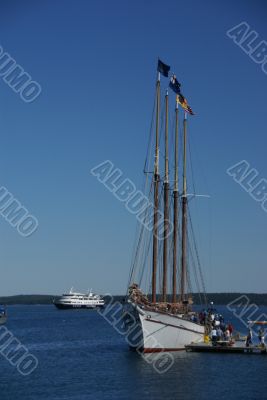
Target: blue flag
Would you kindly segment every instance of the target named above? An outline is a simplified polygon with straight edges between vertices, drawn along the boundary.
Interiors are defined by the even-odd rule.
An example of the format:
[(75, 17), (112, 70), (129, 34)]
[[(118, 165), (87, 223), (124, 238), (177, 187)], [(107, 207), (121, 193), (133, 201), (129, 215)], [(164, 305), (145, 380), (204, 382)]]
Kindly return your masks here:
[(163, 76), (168, 77), (169, 72), (170, 68), (170, 66), (167, 66), (169, 65), (163, 63), (159, 58), (158, 60), (158, 64), (157, 71), (161, 73)]

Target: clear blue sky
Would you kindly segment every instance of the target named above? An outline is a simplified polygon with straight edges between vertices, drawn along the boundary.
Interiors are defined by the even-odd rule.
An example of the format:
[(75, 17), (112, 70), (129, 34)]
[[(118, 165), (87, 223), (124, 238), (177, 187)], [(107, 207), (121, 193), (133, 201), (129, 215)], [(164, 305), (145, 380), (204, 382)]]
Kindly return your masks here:
[(210, 200), (201, 200), (198, 217), (200, 249), (208, 291), (245, 291), (266, 292), (267, 270), (266, 266), (267, 254), (266, 246), (267, 216), (258, 204), (226, 174), (226, 168), (244, 158), (267, 179), (266, 146), (266, 107), (267, 77), (256, 64), (227, 37), (225, 31), (244, 20), (267, 41), (266, 8), (265, 1), (213, 1), (151, 1), (47, 0), (43, 2), (6, 0), (0, 4), (0, 44), (42, 87), (42, 93), (34, 103), (26, 104), (0, 78), (0, 119), (1, 133), (0, 162), (0, 186), (6, 186), (39, 220), (39, 230), (29, 238), (22, 238), (2, 217), (0, 221), (0, 295), (8, 295), (22, 293), (60, 293), (73, 286), (81, 290), (91, 287), (98, 292), (124, 293), (127, 285), (136, 220), (89, 172), (91, 167), (108, 158), (138, 185), (141, 180), (154, 93), (156, 59), (158, 55), (174, 69), (197, 116), (190, 120), (190, 131), (198, 192), (211, 194)]

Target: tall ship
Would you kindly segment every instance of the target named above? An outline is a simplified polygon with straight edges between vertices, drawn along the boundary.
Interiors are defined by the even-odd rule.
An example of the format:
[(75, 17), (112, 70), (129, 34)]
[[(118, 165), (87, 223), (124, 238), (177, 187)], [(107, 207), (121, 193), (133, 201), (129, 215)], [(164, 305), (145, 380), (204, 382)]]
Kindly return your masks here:
[[(143, 203), (146, 203), (138, 214), (139, 225), (137, 232), (135, 247), (129, 281), (127, 298), (124, 315), (124, 325), (127, 332), (135, 332), (129, 335), (128, 340), (131, 347), (147, 353), (154, 352), (184, 350), (186, 345), (203, 341), (205, 330), (204, 325), (199, 322), (198, 315), (193, 309), (192, 268), (198, 291), (193, 291), (200, 296), (203, 304), (207, 304), (204, 281), (198, 254), (188, 202), (198, 195), (188, 193), (187, 171), (188, 163), (188, 139), (187, 126), (189, 118), (194, 114), (187, 101), (181, 92), (181, 85), (173, 73), (169, 79), (170, 67), (158, 59), (155, 101), (147, 154), (144, 170)], [(165, 87), (163, 105), (161, 108), (161, 79)], [(173, 101), (173, 117), (170, 119), (169, 104), (172, 95)], [(137, 207), (138, 199), (130, 201)], [(172, 130), (168, 128), (171, 120)]]
[(65, 294), (64, 294), (59, 298), (54, 300), (54, 305), (59, 309), (93, 309), (101, 307), (104, 307), (105, 303), (105, 302), (102, 296), (93, 293), (91, 290), (86, 294), (75, 292), (74, 292), (72, 288), (69, 293)]

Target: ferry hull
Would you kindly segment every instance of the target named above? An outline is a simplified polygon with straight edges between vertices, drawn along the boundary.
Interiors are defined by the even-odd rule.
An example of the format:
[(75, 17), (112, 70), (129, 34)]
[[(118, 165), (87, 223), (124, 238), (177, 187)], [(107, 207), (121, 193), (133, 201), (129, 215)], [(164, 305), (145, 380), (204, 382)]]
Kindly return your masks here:
[(74, 305), (62, 304), (54, 303), (54, 304), (57, 308), (62, 310), (77, 309), (92, 309), (101, 308), (105, 306), (103, 305)]
[(150, 353), (166, 351), (178, 351), (185, 350), (185, 346), (194, 343), (203, 342), (204, 332), (204, 326), (185, 319), (183, 317), (165, 313), (146, 310), (137, 306), (133, 306), (133, 313), (129, 312), (132, 317), (127, 319), (132, 321), (132, 328), (134, 331), (134, 335), (129, 334), (129, 338), (130, 347), (141, 350), (145, 353)]

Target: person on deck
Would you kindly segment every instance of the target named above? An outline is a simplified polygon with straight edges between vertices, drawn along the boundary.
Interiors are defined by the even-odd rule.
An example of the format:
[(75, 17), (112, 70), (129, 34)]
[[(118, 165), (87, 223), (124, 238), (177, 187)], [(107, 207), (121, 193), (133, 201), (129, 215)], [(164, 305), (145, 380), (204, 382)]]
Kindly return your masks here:
[(258, 332), (258, 335), (259, 343), (263, 345), (265, 344), (264, 340), (265, 338), (265, 334), (263, 329), (261, 327)]
[(214, 323), (215, 326), (218, 327), (220, 326), (220, 321), (216, 319)]
[(225, 331), (224, 336), (226, 341), (230, 341), (230, 337), (231, 337), (229, 329), (227, 328)]
[(224, 333), (225, 333), (226, 329), (226, 324), (223, 322), (221, 322), (220, 325), (221, 328)]
[(213, 326), (213, 328), (211, 332), (211, 336), (213, 346), (215, 343), (216, 345), (217, 339), (217, 331)]
[(217, 340), (219, 340), (219, 341), (223, 339), (223, 333), (220, 327), (218, 327), (216, 331), (217, 336)]
[(228, 327), (228, 329), (230, 333), (230, 336), (232, 336), (233, 331), (233, 327), (229, 322)]
[(253, 343), (252, 342), (252, 332), (253, 331), (249, 330), (246, 340), (246, 347), (250, 347)]

